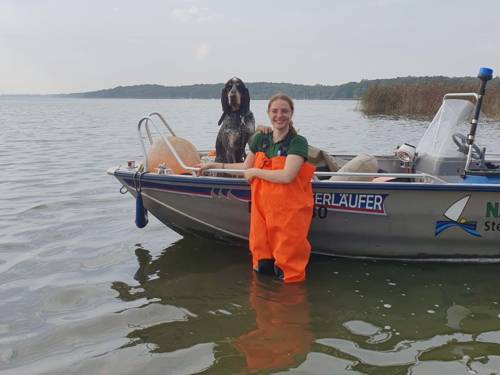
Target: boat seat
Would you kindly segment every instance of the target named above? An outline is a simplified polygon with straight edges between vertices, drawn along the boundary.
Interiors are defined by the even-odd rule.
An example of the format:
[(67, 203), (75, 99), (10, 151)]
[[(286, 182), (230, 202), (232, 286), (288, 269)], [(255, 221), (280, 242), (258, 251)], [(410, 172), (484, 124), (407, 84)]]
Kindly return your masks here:
[[(378, 164), (376, 157), (371, 155), (365, 154), (360, 154), (349, 161), (337, 171), (340, 172), (377, 173), (379, 169)], [(330, 177), (330, 181), (372, 181), (374, 177), (366, 177), (344, 176), (334, 176)]]

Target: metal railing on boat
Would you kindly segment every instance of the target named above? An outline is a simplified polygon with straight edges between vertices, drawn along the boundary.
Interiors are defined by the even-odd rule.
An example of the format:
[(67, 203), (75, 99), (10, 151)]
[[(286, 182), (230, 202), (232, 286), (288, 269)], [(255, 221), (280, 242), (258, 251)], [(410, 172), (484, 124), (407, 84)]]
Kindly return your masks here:
[[(436, 176), (421, 172), (417, 173), (373, 173), (351, 172), (315, 172), (315, 179), (317, 179), (321, 176), (330, 177), (334, 176), (351, 177), (358, 177), (373, 178), (384, 177), (398, 179), (405, 179), (422, 180), (422, 182), (432, 183), (447, 183), (446, 181)], [(333, 182), (343, 182), (341, 181), (330, 181)]]
[(186, 165), (180, 157), (173, 146), (168, 138), (168, 136), (164, 136), (164, 132), (161, 131), (153, 120), (153, 118), (157, 117), (170, 133), (174, 138), (176, 135), (172, 128), (168, 124), (167, 122), (161, 114), (157, 112), (153, 112), (139, 120), (138, 127), (137, 129), (140, 142), (143, 150), (144, 158), (144, 168), (147, 172), (148, 168), (147, 159), (147, 151), (146, 147), (144, 143), (144, 138), (141, 132), (141, 128), (144, 123), (146, 135), (148, 140), (151, 146), (153, 143), (153, 139), (150, 127), (150, 123), (151, 124), (165, 143), (181, 167), (182, 168), (191, 172), (191, 174), (195, 177), (200, 168), (191, 167)]
[[(197, 176), (201, 168), (187, 166), (183, 161), (174, 148), (168, 138), (158, 127), (152, 118), (158, 118), (172, 136), (176, 137), (175, 133), (161, 114), (157, 112), (153, 112), (139, 120), (137, 130), (144, 156), (144, 170), (148, 171), (147, 158), (147, 149), (144, 140), (147, 136), (150, 146), (154, 142), (150, 126), (151, 124), (163, 140), (181, 167), (186, 170), (190, 171), (193, 176)], [(446, 181), (436, 176), (425, 173), (372, 173), (350, 172), (315, 172), (313, 180), (325, 182), (346, 182), (344, 181), (334, 181), (327, 179), (320, 180), (320, 177), (331, 177), (335, 176), (346, 177), (375, 178), (380, 177), (384, 177), (392, 179), (409, 179), (426, 183), (446, 183)], [(205, 173), (214, 175), (227, 174), (235, 176), (242, 176), (245, 171), (234, 169), (211, 169)], [(141, 131), (143, 124), (146, 135), (144, 137)], [(199, 154), (205, 154), (209, 152), (205, 151)]]
[[(369, 178), (386, 177), (390, 179), (400, 179), (413, 180), (413, 182), (445, 184), (448, 182), (436, 176), (425, 173), (372, 173), (350, 172), (314, 172), (313, 181), (319, 181), (327, 183), (342, 183), (346, 182), (350, 183), (357, 182), (377, 182), (375, 181), (370, 181)], [(212, 177), (221, 178), (222, 175), (229, 175), (237, 177), (241, 177), (245, 170), (233, 169), (217, 169), (212, 169), (203, 171), (207, 175), (202, 175), (202, 177)], [(347, 177), (353, 177), (364, 178), (364, 181), (342, 180), (336, 180), (322, 179), (319, 177), (334, 177), (332, 176)], [(197, 167), (193, 169), (199, 170)]]

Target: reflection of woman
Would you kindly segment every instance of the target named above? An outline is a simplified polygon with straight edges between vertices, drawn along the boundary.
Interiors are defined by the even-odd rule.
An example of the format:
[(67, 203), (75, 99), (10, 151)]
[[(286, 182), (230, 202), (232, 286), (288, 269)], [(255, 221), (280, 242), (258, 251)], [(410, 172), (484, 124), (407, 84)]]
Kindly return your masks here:
[(255, 311), (257, 328), (239, 337), (234, 343), (237, 349), (245, 356), (247, 368), (251, 371), (280, 368), (294, 366), (309, 352), (312, 339), (312, 335), (309, 329), (310, 318), (309, 313), (309, 304), (307, 300), (307, 291), (304, 284), (264, 284), (254, 276), (251, 284), (249, 297), (251, 306)]
[(286, 282), (296, 282), (305, 280), (305, 270), (310, 254), (310, 247), (307, 236), (312, 217), (313, 201), (311, 179), (315, 168), (306, 162), (308, 146), (305, 138), (297, 134), (292, 123), (294, 105), (292, 99), (283, 94), (276, 94), (268, 102), (268, 115), (272, 124), (272, 134), (257, 133), (250, 143), (250, 152), (243, 163), (228, 164), (220, 163), (209, 163), (201, 166), (202, 170), (213, 168), (245, 169), (244, 178), (251, 183), (252, 199), (251, 220), (249, 240), (253, 259), (253, 267), (256, 272), (276, 274)]

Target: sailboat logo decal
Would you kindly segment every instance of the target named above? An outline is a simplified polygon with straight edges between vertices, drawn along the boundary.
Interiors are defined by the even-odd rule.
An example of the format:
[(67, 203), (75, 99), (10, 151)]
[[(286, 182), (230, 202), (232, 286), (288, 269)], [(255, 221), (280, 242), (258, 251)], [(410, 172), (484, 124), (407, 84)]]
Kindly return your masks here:
[(471, 196), (467, 195), (452, 204), (446, 211), (443, 215), (449, 220), (442, 220), (436, 222), (435, 231), (435, 236), (437, 236), (444, 231), (450, 228), (455, 226), (459, 227), (466, 232), (472, 236), (481, 237), (481, 236), (477, 231), (477, 221), (469, 221), (461, 215), (462, 214)]

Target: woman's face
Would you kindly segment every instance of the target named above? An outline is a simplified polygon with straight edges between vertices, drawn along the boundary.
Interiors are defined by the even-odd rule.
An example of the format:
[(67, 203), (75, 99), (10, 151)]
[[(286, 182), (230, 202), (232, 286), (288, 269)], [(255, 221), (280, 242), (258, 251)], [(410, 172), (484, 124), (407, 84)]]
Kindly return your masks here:
[(270, 119), (273, 129), (282, 130), (288, 128), (290, 124), (293, 112), (288, 102), (284, 100), (279, 99), (272, 102), (269, 108), (268, 115)]

